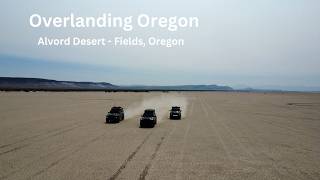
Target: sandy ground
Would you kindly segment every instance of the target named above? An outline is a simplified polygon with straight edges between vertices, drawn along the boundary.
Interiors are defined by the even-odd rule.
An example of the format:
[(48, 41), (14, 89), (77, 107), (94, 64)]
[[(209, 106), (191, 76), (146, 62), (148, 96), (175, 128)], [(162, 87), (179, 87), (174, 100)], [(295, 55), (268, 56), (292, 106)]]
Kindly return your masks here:
[[(135, 93), (71, 92), (67, 93), (37, 92), (24, 93), (20, 92), (0, 92), (0, 179), (50, 179), (55, 180), (74, 179), (78, 180), (87, 179), (268, 179), (320, 179), (320, 94), (278, 93), (271, 94), (255, 93), (228, 93), (224, 92), (200, 93), (187, 92), (181, 93)], [(154, 104), (160, 118), (159, 123), (154, 129), (142, 129), (138, 128), (139, 117), (141, 109)], [(119, 124), (105, 124), (105, 113), (114, 105), (121, 105), (131, 114)], [(175, 103), (175, 97), (179, 97), (176, 103), (182, 103), (185, 117), (180, 121), (167, 119), (170, 103)]]

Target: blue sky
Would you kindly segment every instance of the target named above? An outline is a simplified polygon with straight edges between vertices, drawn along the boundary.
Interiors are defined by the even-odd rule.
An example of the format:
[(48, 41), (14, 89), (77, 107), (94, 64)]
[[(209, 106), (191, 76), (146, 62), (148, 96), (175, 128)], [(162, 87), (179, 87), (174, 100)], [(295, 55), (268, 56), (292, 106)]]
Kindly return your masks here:
[[(239, 87), (247, 86), (260, 88), (299, 88), (320, 87), (320, 25), (319, 21), (320, 13), (320, 1), (314, 0), (261, 0), (257, 1), (247, 0), (230, 0), (168, 1), (141, 0), (126, 2), (117, 0), (105, 1), (100, 0), (86, 1), (47, 1), (33, 0), (29, 1), (5, 0), (1, 2), (0, 13), (1, 30), (0, 35), (0, 76), (11, 76), (36, 77), (63, 80), (90, 81), (104, 81), (119, 84), (150, 84), (154, 85), (179, 84), (221, 84)], [(81, 16), (95, 16), (110, 12), (118, 16), (135, 16), (141, 13), (157, 16), (197, 16), (200, 20), (200, 28), (171, 32), (161, 29), (136, 29), (131, 32), (125, 32), (120, 29), (89, 28), (81, 29), (59, 28), (30, 28), (29, 23), (29, 16), (36, 13), (46, 16), (66, 16), (72, 13)], [(35, 44), (40, 36), (59, 37), (73, 36), (86, 37), (112, 37), (119, 36), (135, 36), (146, 37), (151, 36), (184, 38), (187, 44), (182, 48), (143, 48), (67, 47), (39, 47)]]

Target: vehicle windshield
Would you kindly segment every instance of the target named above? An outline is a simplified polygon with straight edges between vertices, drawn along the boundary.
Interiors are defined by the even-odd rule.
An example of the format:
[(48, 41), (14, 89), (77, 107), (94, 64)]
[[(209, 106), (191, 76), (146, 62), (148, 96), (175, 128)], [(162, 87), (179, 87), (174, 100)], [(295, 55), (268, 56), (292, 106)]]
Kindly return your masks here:
[(120, 109), (118, 108), (112, 108), (110, 111), (110, 113), (120, 113)]
[(154, 115), (153, 111), (145, 111), (143, 115), (143, 117), (152, 117)]
[(172, 107), (172, 111), (179, 111), (180, 109), (180, 107)]

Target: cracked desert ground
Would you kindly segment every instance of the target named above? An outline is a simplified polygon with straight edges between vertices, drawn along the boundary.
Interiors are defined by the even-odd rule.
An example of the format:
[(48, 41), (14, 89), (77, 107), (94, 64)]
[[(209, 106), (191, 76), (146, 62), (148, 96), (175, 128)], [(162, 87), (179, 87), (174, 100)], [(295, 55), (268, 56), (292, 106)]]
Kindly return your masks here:
[[(0, 179), (44, 179), (60, 180), (73, 179), (77, 180), (90, 179), (220, 179), (286, 179), (290, 180), (301, 179), (320, 179), (320, 94), (294, 93), (251, 93), (229, 92), (175, 92), (163, 93), (159, 92), (141, 93), (126, 92), (116, 93), (92, 92), (0, 92)], [(152, 98), (157, 112), (162, 112), (157, 125), (152, 129), (142, 129), (138, 128), (139, 114), (134, 114), (118, 124), (105, 124), (105, 114), (114, 105), (122, 105), (126, 111), (140, 105)], [(167, 96), (170, 100), (174, 97), (184, 98), (187, 102), (183, 110), (184, 114), (183, 120), (169, 120), (168, 115), (171, 104), (164, 105), (158, 107), (157, 103), (166, 103)], [(151, 103), (143, 105), (153, 108)]]

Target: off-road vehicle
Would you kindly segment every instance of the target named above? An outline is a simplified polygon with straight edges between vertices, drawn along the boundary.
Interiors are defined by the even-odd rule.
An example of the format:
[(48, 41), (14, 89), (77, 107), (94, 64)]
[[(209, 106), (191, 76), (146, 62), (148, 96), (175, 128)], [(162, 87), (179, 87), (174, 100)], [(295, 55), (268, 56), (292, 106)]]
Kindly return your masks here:
[(106, 116), (106, 123), (118, 123), (124, 119), (124, 111), (122, 107), (112, 107), (111, 109)]
[(146, 109), (140, 119), (140, 128), (146, 127), (150, 127), (153, 128), (157, 123), (157, 118), (156, 113), (154, 109)]
[(170, 119), (181, 119), (181, 111), (180, 107), (177, 106), (173, 106), (170, 111)]

